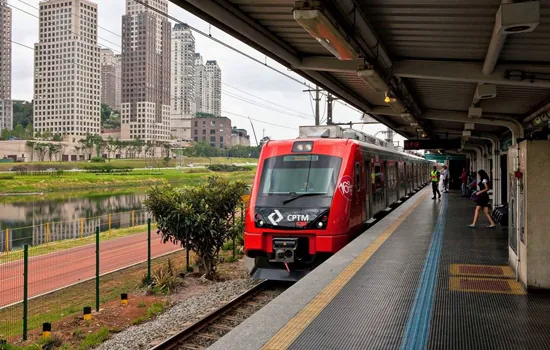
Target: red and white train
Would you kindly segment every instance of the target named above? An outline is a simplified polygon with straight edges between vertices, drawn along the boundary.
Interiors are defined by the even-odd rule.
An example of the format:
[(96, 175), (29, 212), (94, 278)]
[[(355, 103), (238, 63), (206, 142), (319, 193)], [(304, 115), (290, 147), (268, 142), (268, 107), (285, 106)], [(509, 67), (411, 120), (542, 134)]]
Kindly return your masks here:
[(297, 280), (331, 255), (337, 252), (365, 229), (375, 215), (427, 183), (432, 163), (422, 158), (377, 145), (348, 138), (331, 138), (316, 137), (291, 140), (269, 141), (263, 146), (253, 186), (248, 209), (244, 236), (246, 256), (254, 259), (253, 277), (259, 279), (286, 280)]

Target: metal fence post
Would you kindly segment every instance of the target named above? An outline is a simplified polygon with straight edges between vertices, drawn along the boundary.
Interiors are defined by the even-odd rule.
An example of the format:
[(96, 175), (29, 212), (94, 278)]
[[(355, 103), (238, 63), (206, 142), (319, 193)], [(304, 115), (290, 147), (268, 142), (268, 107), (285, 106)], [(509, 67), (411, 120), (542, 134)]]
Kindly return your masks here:
[(132, 210), (131, 219), (132, 223), (131, 221), (132, 229), (135, 225), (135, 212), (136, 211)]
[(80, 236), (81, 240), (83, 238), (84, 222), (84, 218), (81, 218), (80, 221)]
[(111, 232), (112, 216), (112, 214), (108, 214), (108, 233), (110, 236)]
[(236, 254), (236, 244), (237, 232), (235, 229), (235, 220), (236, 213), (234, 210), (232, 220), (233, 231), (232, 244), (233, 245), (232, 250), (232, 257), (235, 258)]
[(100, 234), (100, 229), (98, 225), (96, 228), (96, 311), (100, 312), (99, 311), (100, 305), (100, 293), (99, 289), (100, 283), (99, 273), (100, 269), (99, 268), (100, 258), (99, 254)]
[(9, 238), (9, 228), (6, 228), (5, 233), (5, 251), (8, 255), (10, 249)]
[(151, 281), (151, 220), (152, 219), (148, 218), (147, 223), (148, 235), (147, 239), (148, 247), (147, 268), (147, 285), (150, 285)]
[(48, 246), (49, 242), (50, 230), (50, 225), (48, 221), (46, 224), (46, 243)]
[(23, 341), (27, 341), (28, 319), (28, 250), (29, 246), (24, 244), (24, 255), (23, 276), (24, 280), (23, 287)]

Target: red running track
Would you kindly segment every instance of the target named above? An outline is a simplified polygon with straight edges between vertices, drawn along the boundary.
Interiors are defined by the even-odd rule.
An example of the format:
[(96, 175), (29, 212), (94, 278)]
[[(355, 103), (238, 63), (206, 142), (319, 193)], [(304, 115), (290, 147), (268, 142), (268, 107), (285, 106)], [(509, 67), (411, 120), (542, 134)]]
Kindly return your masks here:
[[(85, 280), (95, 277), (95, 243), (29, 258), (28, 277), (29, 286), (28, 293), (29, 298), (55, 290)], [(100, 275), (147, 260), (147, 232), (106, 241), (100, 243)], [(23, 259), (12, 262), (0, 264), (0, 308), (13, 303), (23, 301)], [(153, 258), (182, 249), (179, 245), (175, 245), (169, 242), (163, 244), (158, 235), (152, 239), (151, 248), (151, 254)]]

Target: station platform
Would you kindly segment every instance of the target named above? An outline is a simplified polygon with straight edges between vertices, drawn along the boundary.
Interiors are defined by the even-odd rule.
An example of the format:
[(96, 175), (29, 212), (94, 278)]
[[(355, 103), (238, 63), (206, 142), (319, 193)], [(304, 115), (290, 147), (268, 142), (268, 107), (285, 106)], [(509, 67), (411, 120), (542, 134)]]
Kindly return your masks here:
[(508, 236), (505, 228), (488, 229), (486, 218), (481, 216), (476, 229), (469, 228), (474, 212), (474, 202), (453, 192), (444, 194), (441, 200), (432, 200), (430, 187), (425, 187), (347, 246), (213, 345), (211, 349), (424, 349), (550, 349), (550, 292), (525, 290), (508, 264)]

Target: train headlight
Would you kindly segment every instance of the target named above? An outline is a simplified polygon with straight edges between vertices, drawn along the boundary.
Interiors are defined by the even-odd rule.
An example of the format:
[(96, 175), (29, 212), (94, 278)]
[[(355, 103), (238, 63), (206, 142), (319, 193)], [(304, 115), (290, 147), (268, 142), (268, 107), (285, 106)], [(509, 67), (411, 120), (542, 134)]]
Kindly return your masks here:
[(321, 221), (320, 220), (317, 224), (318, 229), (319, 228), (323, 228), (324, 227), (324, 223)]
[(313, 148), (313, 141), (298, 141), (294, 143), (292, 148), (292, 152), (311, 152)]
[(259, 227), (262, 227), (264, 225), (264, 221), (263, 220), (259, 220), (257, 223)]

